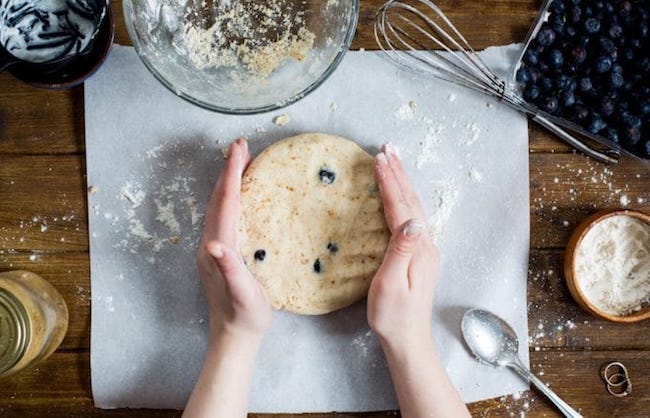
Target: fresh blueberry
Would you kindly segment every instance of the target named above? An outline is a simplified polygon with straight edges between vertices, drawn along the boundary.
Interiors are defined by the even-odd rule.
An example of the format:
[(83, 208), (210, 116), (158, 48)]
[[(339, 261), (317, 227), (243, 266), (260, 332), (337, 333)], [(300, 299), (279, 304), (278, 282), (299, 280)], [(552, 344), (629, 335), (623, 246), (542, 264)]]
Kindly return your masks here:
[(593, 34), (597, 33), (600, 29), (601, 24), (599, 19), (594, 17), (590, 17), (584, 21), (584, 28), (587, 33), (589, 34)]
[(338, 250), (339, 249), (337, 244), (333, 242), (329, 242), (327, 245), (327, 250), (331, 253), (336, 253)]
[(332, 170), (326, 167), (324, 167), (319, 170), (318, 175), (321, 182), (325, 184), (331, 184), (335, 181), (336, 177), (336, 173)]
[(647, 39), (648, 37), (649, 28), (648, 27), (648, 23), (645, 21), (638, 22), (637, 35), (640, 39)]
[(617, 49), (614, 43), (611, 39), (604, 37), (600, 37), (597, 42), (597, 44), (602, 53), (607, 56), (611, 56), (615, 55)]
[(565, 91), (560, 94), (560, 98), (562, 106), (566, 108), (572, 107), (575, 103), (575, 96), (573, 92), (571, 91)]
[(543, 61), (541, 61), (538, 66), (537, 68), (539, 69), (540, 73), (545, 74), (549, 72), (550, 71), (550, 67), (547, 62)]
[(545, 96), (547, 97), (543, 97), (540, 101), (540, 105), (541, 109), (550, 114), (552, 114), (556, 113), (559, 107), (559, 102), (557, 98), (553, 96)]
[(608, 127), (606, 130), (605, 136), (611, 141), (616, 144), (620, 143), (619, 142), (619, 134), (617, 129), (612, 127)]
[(564, 57), (561, 51), (557, 49), (551, 49), (548, 53), (548, 66), (553, 69), (557, 70), (561, 68), (563, 64), (564, 60)]
[(581, 9), (578, 7), (574, 7), (570, 8), (567, 15), (568, 19), (571, 23), (576, 23), (580, 22), (582, 13)]
[(628, 127), (639, 129), (640, 129), (642, 124), (642, 120), (638, 116), (630, 115), (628, 113), (627, 117), (621, 121)]
[(609, 71), (611, 69), (612, 65), (612, 61), (609, 57), (601, 56), (597, 58), (595, 63), (596, 67), (596, 72), (601, 73), (605, 73)]
[(586, 48), (579, 46), (577, 46), (572, 49), (570, 53), (572, 61), (577, 64), (581, 64), (582, 63), (586, 60), (587, 56), (587, 52)]
[(570, 91), (575, 90), (576, 84), (575, 80), (572, 78), (564, 74), (561, 74), (555, 78), (555, 86), (561, 91)]
[(257, 261), (262, 261), (265, 259), (266, 255), (266, 254), (265, 250), (261, 249), (257, 250), (256, 250), (254, 254), (254, 259)]
[(592, 115), (592, 116), (587, 126), (587, 130), (593, 134), (597, 134), (601, 131), (607, 127), (607, 123), (598, 115)]
[(630, 1), (625, 0), (621, 2), (618, 6), (618, 10), (617, 11), (618, 15), (624, 17), (629, 15), (632, 9), (632, 5)]
[(544, 47), (552, 45), (555, 40), (556, 36), (555, 32), (551, 28), (547, 27), (543, 27), (539, 32), (537, 36), (537, 40), (541, 46), (545, 46)]
[(578, 87), (580, 91), (585, 92), (592, 90), (593, 86), (593, 84), (591, 78), (587, 77), (582, 77), (578, 82)]
[(610, 97), (606, 96), (601, 101), (599, 108), (600, 114), (605, 115), (603, 116), (608, 116), (612, 115), (615, 109), (615, 103)]
[(650, 115), (650, 101), (646, 100), (639, 105), (640, 113), (647, 116)]
[(581, 121), (587, 119), (590, 113), (587, 107), (581, 104), (576, 104), (573, 108), (573, 113), (576, 120)]
[(576, 28), (572, 26), (566, 26), (565, 29), (565, 33), (567, 37), (572, 38), (576, 36), (577, 32)]
[(604, 11), (606, 14), (611, 15), (614, 13), (614, 7), (612, 3), (608, 2), (607, 2), (605, 3), (604, 4)]
[(564, 13), (566, 9), (566, 4), (561, 0), (556, 0), (551, 3), (549, 10), (556, 15), (560, 15)]
[(619, 39), (623, 34), (623, 28), (618, 24), (613, 24), (608, 28), (608, 33), (611, 39)]
[(625, 82), (622, 72), (612, 71), (610, 74), (610, 80), (609, 78), (610, 86), (613, 88), (619, 88), (623, 86)]
[(313, 265), (313, 270), (317, 273), (321, 273), (322, 269), (322, 268), (321, 264), (320, 259), (316, 259), (316, 260)]
[(529, 72), (530, 80), (531, 83), (537, 83), (538, 80), (540, 76), (540, 73), (538, 69), (533, 67), (531, 68), (529, 68)]
[(639, 66), (642, 71), (646, 73), (649, 73), (650, 71), (650, 57), (644, 57), (640, 62)]
[(520, 83), (525, 84), (529, 83), (530, 79), (530, 72), (527, 67), (521, 67), (517, 72), (516, 76), (516, 80)]
[(552, 88), (553, 90), (553, 81), (548, 77), (541, 77), (538, 84), (541, 90), (542, 91), (546, 92), (551, 90)]
[(538, 61), (538, 54), (534, 51), (530, 49), (527, 49), (524, 54), (522, 58), (522, 61), (526, 64), (530, 66), (534, 66), (537, 65)]
[(623, 130), (623, 134), (622, 134), (624, 141), (627, 145), (631, 145), (634, 146), (638, 144), (641, 138), (641, 133), (639, 128), (632, 127), (628, 127)]
[(539, 96), (540, 92), (539, 88), (535, 85), (534, 84), (530, 84), (525, 87), (523, 91), (523, 98), (528, 101), (532, 101), (536, 100)]
[(628, 43), (626, 44), (635, 49), (639, 49), (641, 45), (641, 40), (638, 38), (628, 38), (627, 42)]
[(582, 35), (577, 38), (576, 43), (578, 46), (587, 47), (591, 42), (592, 38), (589, 36)]

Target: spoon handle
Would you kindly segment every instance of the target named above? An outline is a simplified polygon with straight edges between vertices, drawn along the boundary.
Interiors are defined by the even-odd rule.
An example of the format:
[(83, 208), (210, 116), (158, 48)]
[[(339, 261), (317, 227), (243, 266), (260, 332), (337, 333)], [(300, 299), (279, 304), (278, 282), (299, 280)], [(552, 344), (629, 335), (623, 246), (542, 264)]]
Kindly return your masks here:
[(529, 381), (551, 401), (552, 401), (559, 410), (568, 418), (582, 418), (582, 415), (581, 415), (564, 401), (543, 382), (539, 379), (529, 370), (522, 365), (517, 358), (517, 361), (509, 364), (516, 372)]

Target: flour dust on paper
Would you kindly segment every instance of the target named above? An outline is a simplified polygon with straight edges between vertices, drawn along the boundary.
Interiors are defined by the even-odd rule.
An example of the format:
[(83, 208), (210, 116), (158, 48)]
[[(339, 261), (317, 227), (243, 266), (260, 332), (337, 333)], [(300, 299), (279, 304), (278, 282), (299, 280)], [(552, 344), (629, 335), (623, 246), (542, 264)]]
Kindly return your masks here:
[[(119, 241), (114, 244), (115, 248), (144, 256), (149, 263), (155, 264), (159, 255), (168, 250), (179, 251), (189, 254), (195, 251), (202, 227), (203, 214), (199, 207), (195, 192), (198, 187), (193, 158), (178, 144), (164, 144), (151, 148), (142, 155), (134, 156), (148, 163), (151, 171), (145, 175), (131, 175), (121, 185), (115, 196), (118, 209), (108, 210), (95, 203), (91, 208), (96, 214), (102, 216), (111, 226), (119, 231)], [(104, 192), (100, 186), (92, 185), (93, 196)], [(197, 144), (191, 153), (203, 152), (205, 145)]]
[[(439, 178), (429, 184), (426, 195), (422, 197), (424, 206), (431, 209), (431, 214), (427, 222), (432, 239), (438, 242), (444, 238), (446, 230), (446, 225), (460, 199), (464, 183), (479, 183), (483, 181), (483, 173), (471, 164), (471, 156), (480, 140), (482, 133), (478, 121), (459, 118), (450, 118), (421, 110), (415, 100), (409, 100), (398, 106), (392, 114), (397, 125), (414, 124), (422, 128), (423, 135), (414, 139), (415, 147), (407, 149), (403, 146), (392, 145), (398, 153), (410, 157), (417, 172), (443, 169), (443, 161), (445, 149), (445, 142), (452, 138), (459, 139), (458, 144), (461, 148), (460, 155), (465, 157), (459, 170), (449, 171), (440, 173)], [(448, 97), (450, 104), (456, 103), (457, 96), (451, 93)]]

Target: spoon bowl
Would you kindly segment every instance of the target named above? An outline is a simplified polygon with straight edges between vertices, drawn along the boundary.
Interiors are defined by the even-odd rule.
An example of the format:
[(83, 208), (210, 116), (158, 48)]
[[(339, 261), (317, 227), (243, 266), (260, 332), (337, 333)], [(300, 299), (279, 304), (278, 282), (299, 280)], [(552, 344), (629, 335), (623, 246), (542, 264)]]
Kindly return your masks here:
[(495, 367), (509, 367), (536, 386), (544, 395), (548, 397), (565, 416), (573, 418), (582, 417), (579, 413), (572, 408), (535, 376), (522, 364), (518, 354), (518, 338), (515, 332), (507, 322), (493, 313), (479, 309), (471, 309), (464, 314), (461, 326), (463, 338), (472, 353), (482, 362)]
[(514, 331), (507, 323), (497, 316), (490, 312), (482, 310), (474, 309), (467, 312), (464, 316), (462, 323), (462, 332), (465, 340), (472, 353), (481, 361), (495, 367), (505, 366), (513, 361), (517, 358), (518, 348), (518, 341), (517, 336)]

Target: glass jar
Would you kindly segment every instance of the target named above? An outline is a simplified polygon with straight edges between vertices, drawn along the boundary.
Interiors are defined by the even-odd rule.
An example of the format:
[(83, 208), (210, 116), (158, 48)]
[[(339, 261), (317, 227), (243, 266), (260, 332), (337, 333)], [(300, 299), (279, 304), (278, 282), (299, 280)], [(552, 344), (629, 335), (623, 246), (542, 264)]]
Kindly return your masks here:
[(53, 353), (63, 340), (68, 327), (68, 311), (63, 297), (52, 285), (36, 274), (26, 271), (9, 271), (0, 273), (0, 377), (5, 377), (46, 358)]

